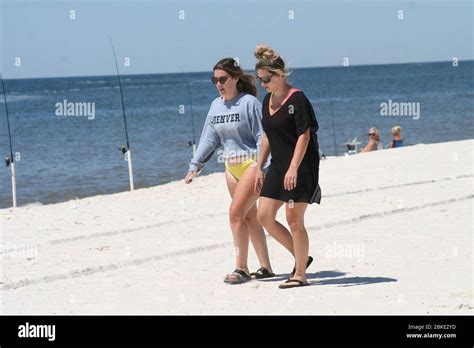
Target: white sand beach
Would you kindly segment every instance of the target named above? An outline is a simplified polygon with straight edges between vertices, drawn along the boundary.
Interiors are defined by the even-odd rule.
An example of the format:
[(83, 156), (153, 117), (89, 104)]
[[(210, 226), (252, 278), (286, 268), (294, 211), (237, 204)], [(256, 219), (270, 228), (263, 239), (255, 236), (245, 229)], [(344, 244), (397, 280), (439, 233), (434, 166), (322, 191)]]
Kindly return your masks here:
[[(233, 286), (222, 283), (223, 276), (234, 269), (233, 245), (228, 219), (229, 198), (223, 173), (203, 175), (187, 186), (182, 180), (146, 189), (70, 201), (65, 203), (0, 210), (1, 260), (0, 294), (2, 314), (473, 314), (473, 161), (474, 139), (385, 150), (321, 161), (320, 182), (323, 194), (321, 205), (311, 204), (305, 217), (310, 240), (310, 254), (316, 259), (308, 270), (309, 287), (283, 290), (277, 288), (293, 267), (292, 256), (269, 236), (270, 255), (276, 278)], [(248, 265), (252, 271), (259, 267), (252, 248)], [(280, 213), (280, 221), (286, 224), (284, 215)]]

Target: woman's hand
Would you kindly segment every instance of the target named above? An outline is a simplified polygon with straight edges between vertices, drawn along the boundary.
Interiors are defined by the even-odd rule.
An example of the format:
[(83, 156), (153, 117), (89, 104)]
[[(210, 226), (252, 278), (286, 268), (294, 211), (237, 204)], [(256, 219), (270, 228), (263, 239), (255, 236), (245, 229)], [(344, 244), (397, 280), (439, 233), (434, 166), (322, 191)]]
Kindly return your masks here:
[(196, 171), (189, 171), (184, 180), (185, 180), (185, 184), (187, 184), (191, 183), (193, 178), (198, 175)]
[(287, 172), (284, 179), (284, 188), (289, 191), (294, 189), (296, 187), (297, 181), (297, 169), (293, 167), (290, 167)]
[(263, 186), (264, 178), (264, 174), (262, 170), (263, 169), (257, 168), (255, 172), (255, 178), (254, 191), (256, 194), (260, 194), (260, 192)]

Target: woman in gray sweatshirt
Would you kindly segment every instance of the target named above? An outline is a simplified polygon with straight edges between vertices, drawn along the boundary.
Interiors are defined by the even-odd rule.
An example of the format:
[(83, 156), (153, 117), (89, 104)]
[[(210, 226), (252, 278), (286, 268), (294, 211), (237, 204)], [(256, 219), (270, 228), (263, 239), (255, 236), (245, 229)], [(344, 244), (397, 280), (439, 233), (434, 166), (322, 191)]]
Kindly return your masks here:
[[(223, 159), (225, 166), (225, 175), (228, 189), (232, 199), (229, 211), (229, 217), (236, 253), (236, 269), (224, 278), (224, 282), (231, 284), (239, 284), (249, 281), (253, 274), (257, 279), (274, 277), (269, 259), (265, 234), (257, 219), (257, 211), (256, 202), (259, 196), (254, 191), (254, 181), (257, 158), (262, 137), (262, 121), (261, 103), (256, 99), (257, 89), (252, 76), (244, 74), (237, 61), (232, 58), (223, 58), (214, 67), (212, 81), (216, 86), (220, 96), (213, 101), (207, 116), (196, 152), (189, 165), (189, 171), (185, 179), (185, 183), (190, 183), (198, 174), (213, 155), (217, 148), (222, 147), (218, 157)], [(256, 272), (250, 274), (247, 263), (249, 238), (252, 242), (261, 266)]]

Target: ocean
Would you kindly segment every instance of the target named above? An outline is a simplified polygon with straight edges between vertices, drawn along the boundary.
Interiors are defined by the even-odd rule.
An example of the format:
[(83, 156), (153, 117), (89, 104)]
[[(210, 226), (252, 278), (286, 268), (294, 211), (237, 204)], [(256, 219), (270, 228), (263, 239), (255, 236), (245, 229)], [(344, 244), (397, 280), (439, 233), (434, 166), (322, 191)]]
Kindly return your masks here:
[[(10, 118), (13, 150), (16, 160), (18, 206), (34, 203), (47, 204), (83, 197), (129, 190), (128, 167), (119, 148), (126, 143), (117, 76), (97, 76), (37, 79), (5, 80)], [(474, 88), (474, 61), (460, 61), (456, 68), (449, 62), (295, 69), (288, 79), (294, 86), (304, 91), (315, 109), (319, 125), (318, 136), (321, 149), (326, 156), (342, 156), (345, 151), (344, 142), (356, 137), (366, 145), (368, 129), (374, 125), (382, 131), (382, 144), (387, 147), (391, 139), (390, 130), (396, 124), (402, 125), (405, 146), (423, 143), (435, 143), (473, 138)], [(197, 73), (133, 75), (122, 76), (130, 145), (133, 156), (135, 188), (149, 187), (184, 178), (192, 155), (193, 127), (197, 143), (211, 102), (219, 95), (210, 81), (212, 72)], [(9, 169), (4, 164), (0, 168), (0, 208), (11, 207), (11, 178)], [(3, 97), (0, 106), (0, 155), (6, 156), (10, 154)], [(73, 117), (60, 107), (69, 103), (87, 103), (86, 109), (77, 109)], [(224, 171), (215, 154), (202, 173)], [(265, 91), (260, 87), (258, 97), (262, 101)]]

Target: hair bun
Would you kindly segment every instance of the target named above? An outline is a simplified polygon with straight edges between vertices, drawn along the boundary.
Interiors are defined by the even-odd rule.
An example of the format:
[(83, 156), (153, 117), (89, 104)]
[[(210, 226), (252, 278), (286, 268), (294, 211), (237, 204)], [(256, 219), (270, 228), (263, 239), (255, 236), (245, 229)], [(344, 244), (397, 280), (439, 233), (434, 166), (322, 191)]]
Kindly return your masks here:
[(254, 54), (257, 60), (261, 61), (265, 61), (272, 62), (279, 58), (279, 54), (274, 51), (270, 46), (264, 44), (260, 44), (256, 46), (256, 48)]

